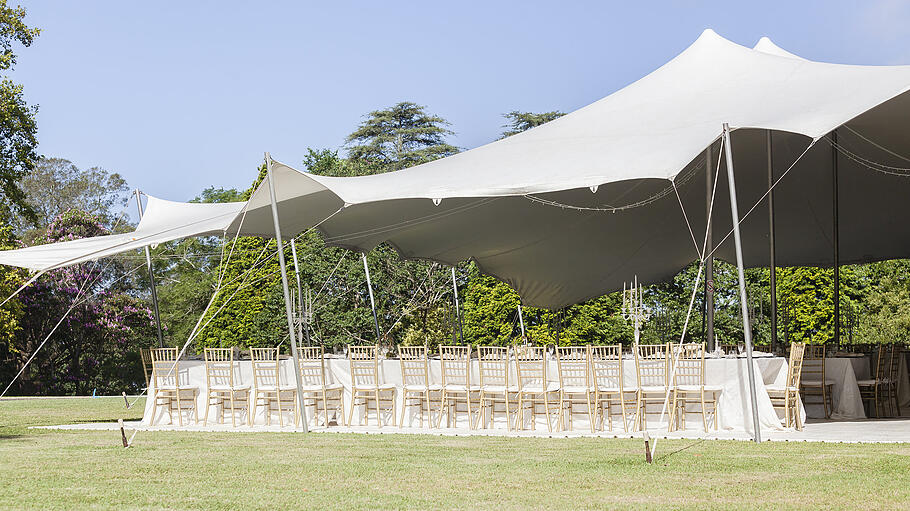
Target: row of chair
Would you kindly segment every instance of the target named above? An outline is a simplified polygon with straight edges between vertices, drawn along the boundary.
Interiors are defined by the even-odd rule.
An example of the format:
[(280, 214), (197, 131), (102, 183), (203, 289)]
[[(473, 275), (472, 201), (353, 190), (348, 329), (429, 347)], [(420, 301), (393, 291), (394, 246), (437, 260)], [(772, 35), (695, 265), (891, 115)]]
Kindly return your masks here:
[[(635, 358), (636, 377), (634, 385), (624, 383), (622, 346), (556, 347), (558, 381), (549, 381), (546, 347), (476, 347), (478, 379), (472, 378), (472, 346), (444, 346), (440, 348), (441, 383), (432, 382), (426, 347), (399, 347), (402, 404), (400, 419), (395, 415), (396, 385), (382, 381), (377, 346), (349, 346), (348, 353), (351, 375), (351, 399), (346, 422), (343, 385), (328, 381), (322, 347), (299, 348), (300, 372), (305, 407), (312, 408), (314, 420), (330, 426), (330, 412), (335, 412), (335, 424), (352, 424), (355, 408), (362, 408), (361, 425), (373, 411), (379, 427), (388, 422), (402, 426), (408, 411), (418, 411), (421, 425), (440, 427), (444, 414), (448, 428), (457, 424), (459, 413), (466, 413), (469, 428), (492, 427), (497, 412), (504, 415), (507, 429), (522, 429), (529, 419), (533, 429), (541, 412), (552, 431), (555, 415), (557, 429), (572, 428), (573, 416), (586, 412), (592, 433), (597, 425), (612, 430), (615, 411), (622, 418), (624, 430), (646, 428), (648, 405), (662, 404), (669, 418), (669, 429), (685, 425), (686, 409), (699, 404), (705, 430), (711, 415), (716, 430), (716, 399), (722, 388), (705, 384), (704, 344), (639, 345)], [(295, 385), (281, 379), (278, 348), (251, 348), (253, 386), (240, 382), (233, 348), (207, 348), (204, 353), (206, 372), (206, 412), (202, 423), (207, 424), (210, 407), (217, 407), (222, 424), (228, 409), (235, 427), (238, 412), (246, 412), (248, 424), (260, 406), (265, 408), (267, 424), (276, 411), (283, 427), (283, 413), (293, 411), (296, 422), (300, 416)], [(200, 389), (180, 382), (176, 348), (161, 348), (142, 353), (151, 370), (148, 376), (155, 384), (155, 412), (160, 405), (168, 410), (170, 422), (175, 411), (182, 426), (184, 412), (192, 408), (196, 422), (195, 397)]]
[[(814, 403), (823, 404), (826, 418), (830, 417), (833, 407), (832, 397), (834, 381), (827, 378), (825, 369), (826, 345), (808, 345), (804, 343), (791, 343), (787, 376), (784, 385), (771, 385), (766, 388), (775, 407), (784, 410), (784, 427), (794, 427), (801, 431), (803, 427), (799, 410), (799, 403), (813, 404), (808, 398), (818, 396), (821, 400)], [(856, 381), (869, 416), (882, 417), (886, 406), (891, 414), (895, 413), (899, 416), (901, 412), (898, 399), (898, 373), (903, 349), (896, 345), (880, 345), (873, 353), (872, 366), (873, 377)]]

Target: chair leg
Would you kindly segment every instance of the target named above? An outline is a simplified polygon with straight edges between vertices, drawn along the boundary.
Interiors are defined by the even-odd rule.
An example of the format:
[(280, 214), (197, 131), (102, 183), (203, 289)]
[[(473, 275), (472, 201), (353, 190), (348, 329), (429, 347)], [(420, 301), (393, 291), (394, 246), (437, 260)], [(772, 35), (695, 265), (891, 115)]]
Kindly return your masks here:
[(179, 424), (182, 428), (183, 425), (182, 416), (182, 409), (180, 395), (179, 386), (176, 392), (177, 407), (178, 419)]
[[(352, 389), (352, 396), (348, 418), (347, 424), (349, 427), (352, 425), (353, 413), (356, 401), (356, 390)], [(343, 410), (342, 408), (342, 412), (343, 414)]]

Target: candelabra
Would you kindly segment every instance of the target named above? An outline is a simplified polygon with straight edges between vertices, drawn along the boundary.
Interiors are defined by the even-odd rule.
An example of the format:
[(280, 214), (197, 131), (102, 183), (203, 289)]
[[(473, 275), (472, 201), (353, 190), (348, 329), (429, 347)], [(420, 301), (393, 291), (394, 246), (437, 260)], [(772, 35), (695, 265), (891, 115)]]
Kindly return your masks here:
[(297, 329), (298, 338), (304, 338), (304, 333), (307, 346), (311, 345), (310, 334), (310, 327), (313, 323), (313, 298), (309, 286), (304, 290), (298, 290), (298, 299), (294, 309), (294, 318)]
[(639, 345), (641, 325), (650, 319), (651, 311), (645, 307), (643, 299), (643, 289), (638, 285), (637, 275), (627, 288), (626, 283), (624, 283), (623, 294), (623, 302), (621, 312), (624, 320), (633, 322), (634, 326), (634, 342), (636, 346)]

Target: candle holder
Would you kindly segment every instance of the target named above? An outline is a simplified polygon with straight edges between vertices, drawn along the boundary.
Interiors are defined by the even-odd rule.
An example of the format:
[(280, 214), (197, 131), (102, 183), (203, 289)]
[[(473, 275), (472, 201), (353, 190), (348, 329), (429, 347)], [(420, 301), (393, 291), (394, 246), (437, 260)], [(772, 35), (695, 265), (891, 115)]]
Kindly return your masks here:
[(623, 295), (623, 302), (621, 312), (623, 319), (633, 323), (634, 327), (634, 343), (636, 347), (639, 344), (640, 338), (640, 332), (642, 324), (650, 319), (651, 315), (651, 310), (644, 305), (642, 288), (638, 284), (637, 276), (636, 275), (628, 287), (624, 282)]

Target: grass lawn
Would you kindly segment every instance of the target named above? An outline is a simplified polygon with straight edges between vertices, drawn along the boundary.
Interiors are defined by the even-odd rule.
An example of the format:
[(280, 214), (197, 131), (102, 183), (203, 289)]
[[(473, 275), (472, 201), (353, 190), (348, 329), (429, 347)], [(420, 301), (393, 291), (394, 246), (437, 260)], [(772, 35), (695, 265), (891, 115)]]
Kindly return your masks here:
[(752, 443), (728, 441), (661, 440), (656, 465), (645, 465), (640, 440), (592, 439), (564, 439), (340, 434), (139, 432), (132, 448), (122, 449), (118, 432), (31, 430), (27, 426), (139, 418), (143, 403), (126, 412), (121, 398), (79, 399), (0, 401), (0, 509), (273, 509), (320, 508), (353, 509), (425, 508), (496, 509), (680, 508), (703, 509), (756, 508), (778, 509), (833, 508), (897, 509), (910, 506), (910, 445), (852, 445), (805, 443)]

